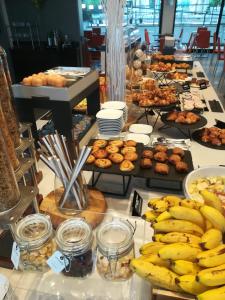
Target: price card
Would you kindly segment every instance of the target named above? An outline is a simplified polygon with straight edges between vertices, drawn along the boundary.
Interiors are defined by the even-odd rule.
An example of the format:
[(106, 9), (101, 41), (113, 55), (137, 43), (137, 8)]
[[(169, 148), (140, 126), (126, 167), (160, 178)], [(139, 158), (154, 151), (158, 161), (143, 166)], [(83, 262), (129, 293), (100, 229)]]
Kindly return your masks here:
[(11, 256), (11, 260), (16, 270), (17, 269), (18, 269), (20, 257), (20, 249), (16, 242), (14, 242), (12, 248)]
[(184, 83), (182, 86), (184, 91), (189, 91), (190, 89), (190, 84), (188, 83)]
[(200, 90), (206, 89), (207, 87), (206, 82), (203, 82), (199, 84), (200, 88)]
[(60, 273), (62, 271), (69, 265), (69, 260), (59, 251), (55, 251), (52, 256), (47, 260), (47, 263), (52, 270), (56, 273)]
[(135, 190), (134, 192), (132, 204), (132, 216), (138, 216), (140, 217), (142, 215), (142, 211), (143, 199), (137, 191)]

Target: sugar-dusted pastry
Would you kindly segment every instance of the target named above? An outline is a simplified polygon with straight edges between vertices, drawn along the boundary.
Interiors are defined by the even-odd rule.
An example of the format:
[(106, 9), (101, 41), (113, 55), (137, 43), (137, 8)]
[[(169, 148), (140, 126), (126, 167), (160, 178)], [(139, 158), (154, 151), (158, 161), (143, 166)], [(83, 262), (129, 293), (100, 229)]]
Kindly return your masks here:
[(184, 150), (183, 149), (179, 147), (175, 147), (174, 149), (173, 147), (173, 154), (180, 155), (182, 158), (184, 155)]
[(92, 155), (89, 155), (86, 161), (87, 164), (91, 164), (95, 161), (95, 157), (91, 154)]
[(182, 161), (178, 162), (177, 162), (175, 166), (177, 172), (184, 173), (186, 173), (188, 171), (188, 167), (187, 163), (186, 163)]
[(157, 145), (157, 147), (156, 145), (154, 149), (155, 151), (156, 152), (167, 152), (168, 148), (166, 146), (162, 145)]
[(136, 148), (132, 146), (127, 147), (129, 146), (122, 148), (121, 153), (124, 155), (129, 152), (136, 152)]
[(95, 165), (99, 168), (107, 168), (111, 167), (112, 163), (109, 159), (96, 159), (95, 161)]
[(122, 140), (111, 140), (110, 142), (109, 140), (109, 145), (111, 145), (116, 146), (120, 148), (121, 147), (123, 147), (124, 143)]
[(164, 152), (156, 152), (154, 155), (154, 159), (157, 161), (161, 162), (165, 162), (168, 158), (167, 154)]
[(141, 168), (148, 169), (152, 167), (152, 162), (150, 158), (142, 158), (140, 164)]
[(137, 144), (137, 142), (133, 140), (126, 140), (128, 141), (124, 141), (124, 146), (127, 147), (135, 147)]
[(136, 161), (138, 157), (137, 153), (135, 152), (128, 152), (124, 155), (124, 159), (127, 160), (132, 161)]
[(116, 153), (120, 152), (119, 151), (119, 147), (112, 145), (108, 145), (105, 149), (109, 154)]
[(147, 158), (152, 159), (154, 154), (153, 151), (149, 150), (144, 150), (142, 153), (142, 158)]
[(176, 154), (173, 154), (169, 156), (168, 160), (171, 164), (175, 165), (176, 163), (181, 161), (181, 157), (180, 156)]
[(161, 163), (156, 163), (155, 168), (155, 172), (163, 175), (168, 175), (169, 171), (169, 166), (167, 164)]
[(114, 163), (121, 163), (124, 159), (123, 155), (119, 153), (114, 153), (109, 155), (109, 159)]
[(100, 159), (106, 158), (108, 156), (108, 152), (104, 149), (100, 149), (96, 151), (93, 153), (93, 154), (95, 158)]
[(132, 162), (128, 160), (124, 160), (120, 165), (120, 170), (126, 172), (132, 171), (135, 167), (133, 163)]
[(103, 148), (107, 146), (107, 141), (102, 139), (98, 139), (100, 140), (96, 140), (93, 144), (93, 146), (98, 146), (99, 148)]

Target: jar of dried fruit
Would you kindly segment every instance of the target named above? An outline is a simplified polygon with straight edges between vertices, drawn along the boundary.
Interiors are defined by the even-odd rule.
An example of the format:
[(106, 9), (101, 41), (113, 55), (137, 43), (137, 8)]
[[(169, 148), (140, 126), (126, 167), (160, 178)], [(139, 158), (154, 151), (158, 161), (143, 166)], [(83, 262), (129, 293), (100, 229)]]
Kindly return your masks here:
[(53, 230), (50, 218), (49, 216), (41, 214), (33, 214), (27, 216), (18, 222), (15, 227), (15, 238), (18, 245), (20, 249), (20, 260), (19, 269), (24, 270), (39, 271), (44, 272), (49, 270), (47, 263), (48, 258), (55, 252), (56, 248), (55, 243), (53, 239)]
[(121, 281), (129, 279), (132, 275), (132, 272), (129, 266), (131, 261), (134, 257), (134, 243), (133, 239), (134, 229), (128, 221), (119, 219), (115, 219), (110, 222), (104, 223), (100, 226), (97, 232), (97, 270), (101, 277), (108, 280), (117, 281)]
[(56, 232), (56, 243), (58, 248), (64, 256), (69, 263), (68, 266), (65, 262), (65, 267), (62, 273), (67, 276), (78, 277), (85, 277), (92, 272), (93, 268), (93, 235), (91, 226), (83, 219), (79, 218), (72, 218), (61, 223)]

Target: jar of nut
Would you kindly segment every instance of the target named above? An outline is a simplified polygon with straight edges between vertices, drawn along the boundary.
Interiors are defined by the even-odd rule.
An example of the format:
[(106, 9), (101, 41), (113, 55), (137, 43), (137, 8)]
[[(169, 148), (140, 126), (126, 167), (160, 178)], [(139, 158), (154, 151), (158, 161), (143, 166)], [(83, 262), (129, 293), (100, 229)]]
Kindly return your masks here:
[(53, 239), (53, 231), (51, 221), (49, 216), (41, 214), (33, 214), (27, 216), (18, 222), (15, 227), (15, 238), (18, 245), (20, 249), (20, 261), (19, 268), (22, 270), (39, 271), (44, 272), (49, 270), (47, 263), (48, 258), (54, 253), (56, 249), (56, 245)]
[(132, 275), (132, 272), (129, 266), (131, 261), (134, 257), (134, 243), (133, 239), (134, 229), (131, 224), (127, 221), (119, 219), (115, 219), (110, 222), (104, 223), (100, 226), (97, 232), (97, 270), (101, 277), (108, 280), (117, 281), (121, 281), (129, 279)]
[(58, 248), (69, 262), (69, 264), (63, 269), (63, 274), (67, 276), (78, 277), (85, 277), (92, 272), (93, 268), (93, 235), (91, 226), (83, 219), (79, 218), (72, 218), (61, 223), (56, 232), (56, 243)]

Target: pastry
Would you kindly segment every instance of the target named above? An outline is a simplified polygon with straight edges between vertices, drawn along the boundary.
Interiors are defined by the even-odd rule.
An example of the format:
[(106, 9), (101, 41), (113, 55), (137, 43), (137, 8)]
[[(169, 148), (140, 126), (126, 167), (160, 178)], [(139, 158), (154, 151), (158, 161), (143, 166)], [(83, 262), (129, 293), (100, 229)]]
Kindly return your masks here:
[(126, 172), (132, 171), (135, 167), (132, 162), (128, 160), (124, 160), (120, 165), (120, 170)]
[(148, 169), (152, 167), (152, 162), (150, 158), (145, 158), (141, 159), (141, 160), (140, 164), (141, 168)]
[(161, 163), (156, 163), (155, 168), (155, 172), (160, 174), (167, 175), (168, 175), (169, 171), (169, 166), (167, 164)]
[(132, 140), (126, 140), (128, 141), (124, 141), (124, 146), (127, 147), (135, 147), (137, 144), (137, 142)]
[(112, 162), (118, 164), (116, 163), (121, 163), (124, 159), (123, 155), (119, 153), (112, 153), (114, 154), (110, 154), (109, 157), (109, 158)]
[(95, 165), (100, 168), (107, 168), (111, 167), (112, 163), (109, 159), (96, 159), (95, 161)]
[(93, 146), (98, 146), (99, 148), (103, 148), (107, 146), (107, 141), (102, 139), (98, 139), (100, 140), (96, 140), (93, 144)]
[(132, 161), (136, 161), (138, 157), (137, 153), (135, 152), (128, 152), (124, 155), (124, 159), (127, 160)]
[(91, 148), (92, 150), (91, 152), (92, 154), (101, 148), (97, 147), (99, 146), (92, 146)]
[(213, 127), (209, 128), (203, 128), (200, 135), (201, 141), (205, 142), (206, 143), (211, 143), (212, 145), (219, 146), (224, 145), (225, 135), (225, 129), (221, 129), (216, 127)]
[(153, 155), (153, 151), (149, 150), (144, 150), (142, 153), (142, 158), (147, 158), (152, 159), (154, 154)]
[(176, 147), (174, 148), (173, 149), (173, 154), (180, 155), (182, 158), (184, 155), (184, 150), (182, 148)]
[(199, 115), (196, 114), (191, 112), (186, 111), (178, 112), (174, 111), (169, 113), (168, 113), (167, 117), (167, 121), (173, 121), (177, 123), (186, 124), (193, 124), (199, 121), (200, 119)]
[(130, 147), (126, 147), (122, 148), (121, 153), (124, 155), (129, 152), (136, 152), (136, 148), (132, 146), (128, 146)]
[(158, 152), (154, 154), (154, 159), (157, 161), (161, 162), (165, 162), (168, 158), (167, 154), (164, 152)]
[(165, 152), (169, 149), (165, 146), (161, 145), (157, 145), (154, 149), (157, 153), (157, 151), (160, 152)]
[(92, 155), (89, 155), (86, 161), (87, 164), (91, 164), (95, 161), (95, 157), (91, 154)]
[(175, 167), (177, 171), (177, 172), (182, 173), (186, 173), (188, 171), (188, 167), (187, 163), (186, 163), (182, 161), (178, 162), (177, 162), (175, 166)]
[(105, 150), (110, 154), (114, 153), (118, 153), (119, 152), (119, 148), (118, 147), (113, 145), (110, 145), (106, 147)]
[(171, 164), (175, 165), (176, 163), (181, 161), (181, 157), (180, 156), (176, 154), (171, 154), (173, 155), (170, 155), (168, 159)]
[(106, 158), (108, 154), (106, 150), (104, 149), (100, 149), (96, 151), (93, 153), (93, 154), (95, 158), (100, 159)]
[(124, 144), (122, 140), (111, 140), (113, 141), (109, 141), (109, 145), (112, 145), (121, 148), (119, 147), (123, 147), (123, 143)]

